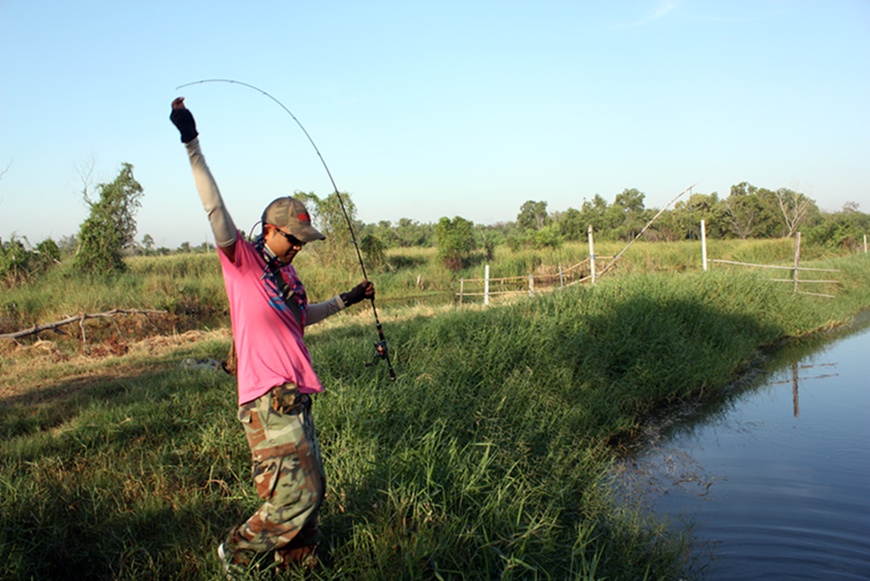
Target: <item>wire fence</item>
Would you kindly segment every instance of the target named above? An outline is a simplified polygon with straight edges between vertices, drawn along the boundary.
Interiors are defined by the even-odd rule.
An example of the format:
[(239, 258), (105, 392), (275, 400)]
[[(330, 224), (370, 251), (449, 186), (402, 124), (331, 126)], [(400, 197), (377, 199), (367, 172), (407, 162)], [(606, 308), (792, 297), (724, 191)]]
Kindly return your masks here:
[(456, 296), (459, 303), (482, 296), (484, 304), (488, 304), (493, 297), (527, 294), (532, 297), (536, 292), (547, 292), (556, 289), (593, 281), (595, 277), (593, 265), (596, 259), (607, 259), (613, 257), (590, 257), (582, 261), (567, 267), (559, 266), (555, 273), (506, 277), (490, 277), (490, 266), (486, 264), (483, 278), (464, 278), (459, 280), (459, 290)]
[[(558, 273), (503, 277), (491, 277), (490, 266), (486, 264), (483, 278), (460, 278), (458, 291), (454, 294), (459, 303), (477, 300), (482, 296), (484, 304), (488, 304), (493, 297), (528, 294), (530, 297), (539, 292), (545, 292), (582, 283), (594, 284), (597, 278), (614, 269), (623, 252), (614, 257), (596, 256), (594, 252), (593, 232), (590, 225), (588, 232), (590, 251), (590, 257), (580, 262), (565, 268), (558, 266)], [(773, 281), (793, 284), (794, 293), (815, 296), (832, 298), (841, 283), (834, 278), (823, 278), (803, 277), (808, 273), (840, 273), (835, 269), (812, 268), (800, 266), (801, 232), (796, 232), (794, 236), (794, 261), (792, 265), (778, 265), (760, 264), (709, 258), (707, 254), (706, 232), (705, 223), (702, 219), (701, 227), (703, 270), (707, 271), (715, 264), (745, 268), (783, 270), (791, 272), (790, 278), (772, 278)], [(810, 285), (829, 292), (814, 292), (801, 289), (801, 285)], [(596, 260), (605, 262), (607, 267), (596, 273)], [(866, 235), (864, 241), (864, 253), (868, 252)]]
[[(833, 273), (841, 272), (835, 269), (808, 268), (800, 266), (801, 244), (801, 232), (796, 232), (794, 236), (794, 261), (792, 266), (757, 264), (716, 259), (708, 259), (706, 251), (705, 226), (703, 219), (701, 225), (703, 261), (703, 269), (707, 272), (709, 264), (720, 264), (752, 268), (782, 270), (790, 271), (792, 274), (791, 278), (772, 278), (771, 281), (789, 283), (793, 284), (793, 293), (830, 298), (834, 298), (835, 295), (828, 293), (804, 291), (800, 290), (800, 284), (818, 285), (816, 284), (829, 285), (828, 288), (837, 288), (841, 281), (833, 279), (801, 278), (800, 273), (816, 272)], [(865, 236), (865, 254), (867, 252)]]

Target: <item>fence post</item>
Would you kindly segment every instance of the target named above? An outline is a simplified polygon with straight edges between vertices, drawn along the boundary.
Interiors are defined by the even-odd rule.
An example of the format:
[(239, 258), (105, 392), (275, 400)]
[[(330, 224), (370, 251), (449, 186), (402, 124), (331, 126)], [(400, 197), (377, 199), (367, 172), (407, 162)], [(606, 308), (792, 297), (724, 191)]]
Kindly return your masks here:
[(534, 295), (534, 283), (533, 274), (529, 274), (529, 295), (530, 297)]
[(800, 258), (801, 232), (797, 231), (799, 232), (795, 232), (794, 245), (795, 243), (794, 256), (794, 272), (793, 276), (794, 282), (794, 292), (797, 293), (798, 291), (798, 273)]
[(485, 265), (484, 288), (484, 305), (489, 305), (489, 292), (490, 270), (490, 264)]
[(561, 265), (559, 267), (559, 275), (560, 287), (564, 287), (563, 272)]
[(463, 278), (459, 280), (461, 281), (460, 282), (459, 303), (462, 304), (463, 302), (464, 282), (464, 278)]
[(587, 228), (589, 248), (590, 262), (590, 268), (591, 284), (595, 285), (596, 279), (596, 268), (594, 247), (593, 228), (591, 224)]
[(707, 255), (706, 240), (706, 236), (705, 221), (703, 218), (700, 223), (701, 229), (702, 255), (703, 271), (707, 272), (708, 268)]

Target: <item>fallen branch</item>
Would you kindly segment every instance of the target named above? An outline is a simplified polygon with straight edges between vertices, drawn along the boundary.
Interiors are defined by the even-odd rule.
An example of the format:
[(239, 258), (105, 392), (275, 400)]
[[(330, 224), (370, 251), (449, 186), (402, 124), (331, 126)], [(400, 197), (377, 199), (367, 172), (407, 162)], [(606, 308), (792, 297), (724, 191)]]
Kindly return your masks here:
[(0, 334), (0, 338), (7, 338), (16, 339), (36, 334), (43, 331), (52, 330), (56, 331), (61, 327), (78, 321), (81, 327), (86, 319), (113, 317), (117, 315), (132, 314), (142, 314), (147, 316), (151, 314), (167, 314), (166, 310), (134, 309), (114, 309), (114, 310), (101, 313), (83, 313), (58, 321), (41, 325), (37, 325), (32, 328), (4, 334)]

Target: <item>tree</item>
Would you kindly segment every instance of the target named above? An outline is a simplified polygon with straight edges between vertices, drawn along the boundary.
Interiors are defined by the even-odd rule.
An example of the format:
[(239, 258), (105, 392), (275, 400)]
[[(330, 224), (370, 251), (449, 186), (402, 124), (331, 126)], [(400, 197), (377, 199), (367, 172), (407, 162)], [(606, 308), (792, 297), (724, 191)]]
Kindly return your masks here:
[(434, 239), (434, 227), (430, 224), (423, 225), (416, 221), (406, 218), (401, 218), (396, 226), (396, 231), (399, 241), (399, 245), (403, 247), (424, 246), (432, 246)]
[(154, 240), (151, 235), (146, 233), (142, 239), (142, 244), (147, 252), (151, 252), (154, 246)]
[(797, 230), (798, 226), (806, 219), (814, 208), (813, 201), (803, 194), (784, 188), (779, 188), (775, 193), (784, 221), (788, 237), (792, 237)]
[(385, 254), (386, 247), (382, 241), (376, 236), (372, 234), (364, 234), (360, 241), (360, 249), (365, 258), (366, 263), (373, 268), (381, 268), (387, 264), (386, 253)]
[(762, 210), (757, 194), (758, 188), (746, 182), (742, 182), (731, 187), (730, 196), (725, 200), (726, 210), (726, 216), (730, 228), (737, 237), (743, 239), (749, 238), (757, 228)]
[(870, 230), (870, 214), (860, 213), (858, 204), (853, 202), (846, 202), (841, 211), (830, 214), (821, 213), (820, 220), (808, 230), (806, 240), (811, 243), (818, 244), (837, 249), (847, 249), (851, 252), (862, 250), (864, 237)]
[(532, 243), (534, 247), (539, 249), (544, 248), (549, 248), (554, 249), (559, 248), (562, 244), (562, 238), (557, 225), (555, 224), (550, 224), (533, 233), (532, 239)]
[(644, 217), (644, 194), (635, 188), (626, 189), (615, 196), (614, 203), (610, 208), (608, 214), (612, 222), (611, 226), (616, 229), (620, 236), (628, 240), (634, 238), (641, 230), (645, 222)]
[(644, 202), (645, 194), (634, 188), (622, 190), (624, 191), (615, 196), (614, 205), (617, 205), (621, 207), (625, 213), (641, 213), (645, 209)]
[(659, 228), (668, 240), (700, 239), (700, 221), (705, 220), (707, 235), (711, 237), (721, 237), (724, 207), (718, 198), (718, 193), (708, 195), (700, 193), (693, 194), (685, 201), (680, 200), (674, 204), (673, 210), (663, 216)]
[(594, 231), (599, 232), (607, 228), (606, 216), (608, 211), (608, 202), (600, 195), (596, 193), (591, 201), (584, 200), (580, 212), (581, 216), (580, 220), (586, 229), (591, 224)]
[(10, 287), (26, 282), (29, 276), (33, 259), (33, 253), (27, 250), (23, 242), (13, 234), (11, 238), (7, 243), (0, 240), (0, 276), (5, 284)]
[(517, 228), (521, 232), (526, 232), (532, 230), (538, 231), (551, 222), (547, 212), (547, 201), (536, 201), (529, 200), (522, 205), (516, 221)]
[(81, 271), (103, 273), (117, 272), (125, 270), (125, 265), (121, 257), (121, 251), (133, 243), (136, 230), (135, 213), (140, 206), (144, 188), (134, 179), (132, 164), (123, 163), (120, 171), (114, 182), (98, 185), (99, 199), (95, 201), (89, 198), (86, 185), (83, 192), (84, 199), (90, 208), (90, 215), (80, 227), (79, 240), (80, 244), (74, 260), (74, 266)]
[(557, 223), (561, 235), (566, 239), (572, 241), (584, 240), (586, 235), (588, 224), (584, 224), (582, 212), (574, 208), (569, 208), (560, 215)]
[(452, 220), (446, 217), (441, 218), (435, 227), (435, 236), (438, 256), (443, 262), (447, 268), (454, 271), (462, 269), (476, 247), (473, 222), (457, 216)]
[(30, 244), (25, 236), (21, 241), (13, 234), (8, 242), (0, 241), (0, 281), (11, 287), (31, 280), (34, 276), (47, 270), (54, 265), (60, 262), (61, 254), (59, 247), (51, 238), (47, 238), (38, 244), (35, 249), (27, 249)]

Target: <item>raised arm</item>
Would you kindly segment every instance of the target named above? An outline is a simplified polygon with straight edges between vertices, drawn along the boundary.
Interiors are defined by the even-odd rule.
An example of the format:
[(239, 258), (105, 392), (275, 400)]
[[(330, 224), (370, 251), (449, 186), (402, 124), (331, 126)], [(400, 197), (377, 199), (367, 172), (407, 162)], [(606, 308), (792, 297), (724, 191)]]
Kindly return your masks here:
[(199, 146), (198, 135), (194, 118), (189, 110), (185, 108), (183, 96), (173, 100), (170, 118), (181, 134), (181, 141), (186, 145), (197, 190), (209, 219), (218, 249), (234, 262), (237, 230), (228, 211), (225, 206), (216, 183), (207, 165)]

